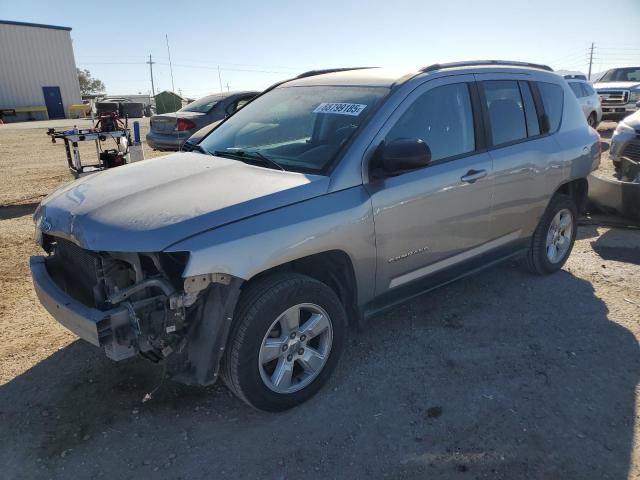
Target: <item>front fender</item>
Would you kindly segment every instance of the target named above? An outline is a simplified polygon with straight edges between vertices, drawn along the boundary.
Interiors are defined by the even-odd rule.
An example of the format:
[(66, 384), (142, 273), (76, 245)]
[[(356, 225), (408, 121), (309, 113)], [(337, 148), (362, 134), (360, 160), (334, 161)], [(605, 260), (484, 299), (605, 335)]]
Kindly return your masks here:
[(247, 280), (264, 271), (303, 257), (332, 250), (344, 251), (351, 258), (357, 282), (358, 303), (362, 305), (372, 298), (375, 284), (375, 238), (371, 203), (366, 190), (360, 186), (328, 194), (273, 210), (199, 234), (170, 246), (165, 252), (190, 252), (190, 257), (183, 276), (188, 277), (212, 273), (221, 273)]

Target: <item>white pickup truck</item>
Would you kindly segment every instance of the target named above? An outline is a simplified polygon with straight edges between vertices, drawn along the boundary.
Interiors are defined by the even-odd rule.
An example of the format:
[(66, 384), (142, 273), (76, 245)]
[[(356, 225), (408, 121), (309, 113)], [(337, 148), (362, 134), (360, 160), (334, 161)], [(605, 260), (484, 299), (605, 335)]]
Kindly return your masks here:
[(640, 97), (640, 66), (636, 67), (631, 67), (617, 68), (609, 70), (593, 85), (600, 97), (602, 105), (603, 118), (618, 118), (632, 114), (639, 109)]

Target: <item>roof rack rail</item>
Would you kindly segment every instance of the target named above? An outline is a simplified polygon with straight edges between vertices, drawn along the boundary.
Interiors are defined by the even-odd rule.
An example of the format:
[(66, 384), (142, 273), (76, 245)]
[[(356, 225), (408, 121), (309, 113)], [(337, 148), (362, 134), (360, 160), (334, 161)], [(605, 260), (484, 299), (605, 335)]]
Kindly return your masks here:
[(344, 67), (342, 68), (335, 68), (327, 69), (311, 70), (300, 74), (293, 78), (300, 79), (313, 76), (325, 74), (329, 73), (333, 73), (347, 71), (365, 69), (372, 68), (376, 67)]
[(285, 83), (295, 80), (304, 78), (323, 74), (354, 70), (373, 68), (378, 68), (376, 67), (346, 67), (344, 68), (337, 68), (327, 69), (311, 70), (300, 74), (294, 77), (279, 81), (273, 84), (263, 91), (260, 95), (272, 90)]
[(450, 68), (472, 66), (499, 65), (504, 66), (515, 66), (536, 68), (548, 71), (553, 72), (552, 68), (546, 65), (526, 62), (514, 61), (492, 60), (481, 60), (477, 61), (467, 61), (438, 64), (434, 64), (420, 69), (420, 71), (424, 73), (442, 69), (445, 68)]
[(568, 75), (563, 75), (564, 80), (565, 79), (582, 80), (587, 80), (587, 76), (583, 74), (566, 74)]

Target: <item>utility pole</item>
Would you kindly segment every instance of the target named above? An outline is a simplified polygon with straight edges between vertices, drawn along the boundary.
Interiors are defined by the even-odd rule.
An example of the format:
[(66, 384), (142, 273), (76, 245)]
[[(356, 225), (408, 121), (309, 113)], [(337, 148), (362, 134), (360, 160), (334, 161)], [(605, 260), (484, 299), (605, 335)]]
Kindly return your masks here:
[(220, 93), (224, 92), (223, 91), (223, 87), (221, 78), (221, 74), (219, 64), (217, 68), (218, 72), (220, 88)]
[(155, 62), (152, 61), (152, 57), (150, 53), (149, 57), (149, 61), (144, 63), (146, 63), (149, 64), (150, 68), (151, 83), (152, 89), (152, 95), (155, 99), (154, 79), (153, 76), (153, 71), (152, 66)]
[(227, 90), (229, 93), (230, 89), (228, 82), (227, 81), (226, 85)]
[(590, 82), (591, 78), (592, 68), (593, 59), (594, 47), (594, 43), (592, 42), (590, 50), (589, 66), (588, 71), (588, 79)]

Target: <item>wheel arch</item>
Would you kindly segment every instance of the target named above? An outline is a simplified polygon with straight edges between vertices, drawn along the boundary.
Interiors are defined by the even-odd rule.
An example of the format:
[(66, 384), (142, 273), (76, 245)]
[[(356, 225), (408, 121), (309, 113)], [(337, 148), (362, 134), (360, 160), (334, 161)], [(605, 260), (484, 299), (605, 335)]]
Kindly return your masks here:
[(570, 196), (575, 202), (579, 215), (584, 212), (587, 204), (588, 196), (588, 182), (586, 178), (577, 178), (564, 183), (559, 186), (554, 193), (554, 195), (560, 193)]
[(336, 249), (313, 254), (292, 260), (270, 268), (260, 272), (243, 282), (242, 290), (251, 284), (270, 275), (282, 272), (296, 272), (317, 280), (325, 284), (335, 292), (347, 312), (350, 323), (359, 326), (361, 315), (358, 306), (358, 291), (355, 271), (352, 259), (345, 251)]

